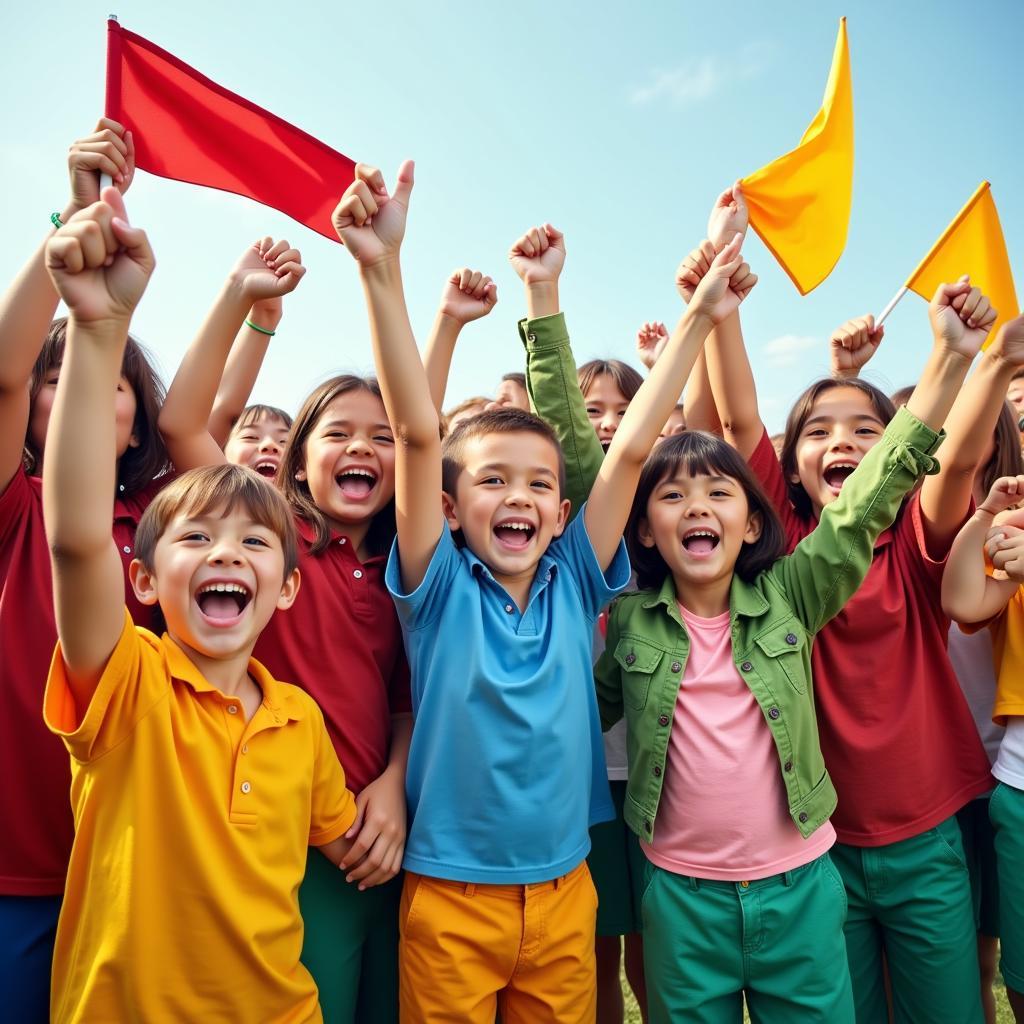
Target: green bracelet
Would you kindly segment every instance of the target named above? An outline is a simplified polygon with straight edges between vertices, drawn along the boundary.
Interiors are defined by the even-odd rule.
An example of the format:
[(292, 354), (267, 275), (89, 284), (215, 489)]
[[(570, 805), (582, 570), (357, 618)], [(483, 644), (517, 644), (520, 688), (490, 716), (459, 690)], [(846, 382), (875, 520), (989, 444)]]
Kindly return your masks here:
[(276, 332), (273, 330), (269, 330), (256, 325), (248, 319), (245, 320), (245, 325), (258, 332), (268, 336), (274, 336)]
[(61, 220), (59, 212), (53, 212), (50, 216), (51, 223), (53, 224), (55, 228), (59, 229), (64, 226)]

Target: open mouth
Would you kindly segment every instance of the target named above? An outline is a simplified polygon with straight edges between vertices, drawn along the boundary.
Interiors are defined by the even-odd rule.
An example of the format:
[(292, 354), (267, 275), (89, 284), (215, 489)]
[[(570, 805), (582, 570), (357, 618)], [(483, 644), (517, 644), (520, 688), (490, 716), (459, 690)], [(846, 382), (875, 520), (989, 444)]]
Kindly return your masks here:
[(373, 490), (377, 483), (378, 478), (374, 472), (364, 467), (349, 467), (337, 475), (335, 479), (339, 487), (346, 498), (356, 501), (365, 500)]
[(495, 526), (493, 532), (498, 541), (506, 548), (517, 551), (525, 549), (529, 544), (536, 532), (535, 526), (527, 520), (517, 519), (508, 519)]
[(857, 464), (853, 462), (846, 461), (834, 463), (823, 471), (823, 477), (826, 484), (835, 494), (839, 494), (844, 483), (856, 468)]
[(720, 542), (719, 536), (711, 530), (704, 528), (698, 528), (687, 532), (683, 537), (682, 543), (688, 554), (697, 557), (707, 557), (716, 549)]
[(600, 442), (602, 449), (607, 454), (612, 442), (610, 438), (608, 439), (601, 439)]
[(227, 582), (212, 582), (200, 588), (196, 595), (196, 601), (203, 616), (212, 622), (225, 625), (233, 624), (238, 620), (251, 600), (251, 594), (248, 588), (242, 584)]
[(268, 479), (273, 479), (276, 475), (278, 467), (278, 461), (271, 459), (263, 459), (252, 466), (253, 470), (260, 475)]

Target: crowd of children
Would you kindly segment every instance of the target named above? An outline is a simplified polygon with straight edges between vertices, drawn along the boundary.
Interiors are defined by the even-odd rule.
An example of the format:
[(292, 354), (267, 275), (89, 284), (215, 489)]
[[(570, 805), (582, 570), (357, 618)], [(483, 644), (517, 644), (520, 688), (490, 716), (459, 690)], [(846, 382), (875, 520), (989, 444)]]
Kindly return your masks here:
[(740, 326), (740, 307), (758, 281), (741, 254), (748, 218), (738, 185), (717, 197), (704, 239), (678, 266), (679, 323), (643, 323), (636, 342), (646, 376), (615, 358), (576, 365), (558, 295), (566, 242), (551, 223), (528, 229), (508, 253), (525, 290), (521, 370), (504, 374), (494, 391), (443, 410), (450, 363), (462, 328), (495, 309), (495, 282), (468, 267), (450, 275), (421, 358), (405, 305), (401, 251), (414, 190), (413, 164), (404, 163), (391, 190), (379, 170), (360, 164), (333, 217), (363, 287), (378, 378), (336, 375), (315, 388), (296, 413), (247, 402), (272, 336), (306, 268), (289, 243), (264, 237), (238, 258), (167, 392), (128, 327), (155, 266), (148, 238), (124, 208), (135, 167), (133, 134), (105, 118), (70, 150), (71, 201), (0, 301), (0, 674), (6, 713), (1, 719), (0, 990), (5, 1018), (20, 1021), (622, 1022), (622, 969), (646, 1021), (753, 1022), (991, 1022), (997, 959), (1014, 1013), (1024, 1021), (1024, 474), (1016, 400), (1024, 401), (1024, 316), (991, 331), (998, 314), (967, 276), (940, 287), (928, 309), (934, 344), (916, 385), (891, 398), (859, 377), (884, 335), (869, 315), (848, 321), (831, 336), (832, 372), (797, 399), (780, 439), (766, 434)]

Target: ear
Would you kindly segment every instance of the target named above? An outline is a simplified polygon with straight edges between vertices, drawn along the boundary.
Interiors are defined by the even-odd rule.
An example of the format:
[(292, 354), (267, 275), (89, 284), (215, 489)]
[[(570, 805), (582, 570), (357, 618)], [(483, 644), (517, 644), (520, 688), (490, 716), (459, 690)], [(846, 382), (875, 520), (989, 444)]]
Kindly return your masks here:
[(637, 537), (643, 547), (650, 548), (655, 548), (655, 540), (647, 517), (642, 517), (637, 522)]
[(746, 531), (743, 538), (745, 543), (753, 543), (757, 541), (761, 535), (763, 527), (763, 521), (761, 513), (756, 511), (751, 513), (748, 519)]
[(147, 569), (139, 559), (133, 559), (129, 567), (129, 579), (136, 597), (142, 605), (153, 606), (158, 603), (155, 577), (151, 571)]
[(300, 588), (301, 578), (299, 570), (296, 567), (285, 579), (276, 606), (278, 610), (285, 610), (291, 607), (295, 600)]
[(798, 472), (794, 472), (789, 475), (788, 480), (789, 483), (795, 485), (801, 485), (800, 477)]
[(303, 467), (302, 469), (295, 470), (294, 478), (299, 481), (306, 481), (307, 477), (306, 471)]
[(141, 442), (137, 434), (134, 431), (130, 436), (128, 444), (128, 447), (133, 448), (138, 448)]
[(442, 492), (442, 511), (451, 532), (455, 532), (461, 529), (455, 498), (450, 495), (446, 492)]
[(569, 499), (562, 499), (559, 506), (558, 516), (553, 534), (553, 538), (561, 536), (568, 522), (571, 509), (571, 503)]

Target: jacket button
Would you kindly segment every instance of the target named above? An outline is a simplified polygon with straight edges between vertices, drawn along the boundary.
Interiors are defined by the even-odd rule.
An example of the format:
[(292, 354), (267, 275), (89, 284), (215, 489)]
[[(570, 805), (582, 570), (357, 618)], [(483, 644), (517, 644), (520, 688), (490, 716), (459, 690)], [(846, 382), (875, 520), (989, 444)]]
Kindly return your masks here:
[(658, 720), (658, 724), (663, 727), (667, 726), (669, 723), (669, 717), (663, 714), (659, 716)]
[(656, 777), (660, 777), (662, 773), (662, 769), (659, 765), (655, 765), (652, 770), (653, 775)]
[(808, 814), (805, 812), (801, 812), (798, 816), (798, 820), (802, 823), (806, 823), (808, 819)]
[(798, 639), (796, 635), (792, 633), (788, 633), (785, 639), (787, 644), (792, 645), (797, 645)]
[(784, 763), (784, 770), (787, 772), (791, 771), (793, 767), (793, 763), (790, 759)]
[(631, 665), (635, 663), (636, 659), (636, 655), (633, 653), (631, 653), (626, 656), (625, 661), (627, 665)]
[(768, 712), (768, 716), (773, 720), (777, 720), (780, 716), (781, 713), (777, 707), (771, 707)]
[(681, 663), (677, 661), (673, 661), (671, 665), (671, 670), (673, 673), (677, 673), (681, 671), (682, 667)]
[(743, 672), (750, 672), (753, 667), (752, 663), (748, 661), (744, 661), (740, 667)]
[(650, 821), (645, 819), (644, 824), (645, 831), (650, 832), (652, 831), (652, 825)]

